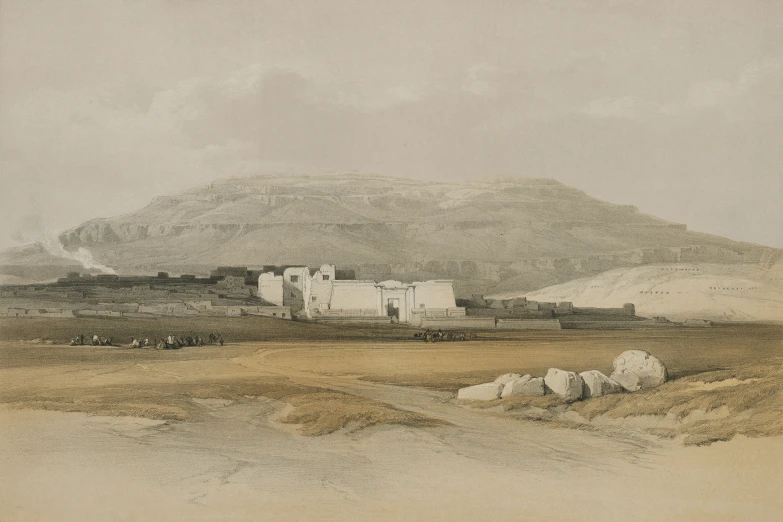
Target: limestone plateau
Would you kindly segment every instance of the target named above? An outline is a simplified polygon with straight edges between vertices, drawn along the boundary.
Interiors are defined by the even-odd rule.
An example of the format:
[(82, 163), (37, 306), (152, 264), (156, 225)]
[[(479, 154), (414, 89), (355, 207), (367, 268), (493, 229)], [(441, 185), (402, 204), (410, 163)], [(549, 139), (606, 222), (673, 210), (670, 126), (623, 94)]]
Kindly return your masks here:
[(93, 219), (59, 236), (66, 250), (89, 249), (96, 261), (127, 273), (163, 269), (200, 272), (216, 265), (318, 265), (327, 262), (354, 269), (358, 279), (411, 279), (454, 278), (458, 294), (510, 290), (527, 291), (616, 268), (655, 263), (702, 262), (736, 264), (772, 265), (782, 256), (779, 250), (689, 231), (686, 226), (641, 213), (636, 207), (607, 203), (551, 179), (505, 179), (457, 183), (442, 183), (355, 174), (339, 174), (319, 176), (261, 176), (221, 180), (174, 196), (159, 197), (137, 212), (112, 218)]

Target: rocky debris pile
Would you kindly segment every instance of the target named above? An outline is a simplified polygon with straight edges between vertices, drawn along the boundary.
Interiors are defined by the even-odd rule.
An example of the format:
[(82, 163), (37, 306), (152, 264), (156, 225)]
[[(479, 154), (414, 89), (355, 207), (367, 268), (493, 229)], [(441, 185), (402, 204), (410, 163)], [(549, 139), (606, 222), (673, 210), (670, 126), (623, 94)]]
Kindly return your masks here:
[(664, 383), (668, 378), (667, 368), (658, 358), (643, 350), (629, 350), (620, 354), (613, 362), (614, 370), (610, 377), (595, 369), (578, 373), (550, 367), (545, 377), (534, 377), (530, 374), (508, 373), (499, 376), (494, 382), (481, 384), (459, 389), (457, 399), (486, 401), (520, 395), (556, 395), (569, 402), (623, 392), (632, 392), (652, 388)]

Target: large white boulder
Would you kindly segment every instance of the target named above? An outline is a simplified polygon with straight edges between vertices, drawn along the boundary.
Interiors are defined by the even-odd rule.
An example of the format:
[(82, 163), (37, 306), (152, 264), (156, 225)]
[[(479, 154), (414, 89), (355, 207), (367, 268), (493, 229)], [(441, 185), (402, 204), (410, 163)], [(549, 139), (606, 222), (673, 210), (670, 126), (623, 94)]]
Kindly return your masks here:
[(582, 398), (583, 390), (583, 382), (581, 377), (574, 372), (561, 370), (554, 368), (550, 368), (544, 378), (544, 382), (546, 387), (546, 391), (562, 397), (568, 401), (574, 401)]
[(505, 385), (501, 395), (502, 398), (517, 395), (544, 395), (545, 393), (544, 379), (539, 377), (531, 377), (530, 375), (526, 375), (521, 378), (511, 381)]
[(459, 389), (457, 397), (459, 399), (476, 400), (484, 400), (482, 401), (493, 400), (499, 398), (504, 386), (503, 384), (492, 382), (472, 386)]
[(518, 379), (522, 377), (522, 375), (518, 373), (506, 373), (496, 378), (494, 382), (499, 383), (504, 385), (513, 380)]
[(624, 391), (623, 387), (618, 383), (611, 379), (601, 372), (596, 370), (590, 370), (579, 374), (584, 383), (583, 396), (585, 398), (597, 397), (610, 394), (617, 393)]
[(614, 370), (610, 377), (628, 391), (635, 391), (655, 387), (666, 382), (668, 376), (666, 367), (658, 358), (643, 350), (629, 350), (620, 354), (613, 362)]

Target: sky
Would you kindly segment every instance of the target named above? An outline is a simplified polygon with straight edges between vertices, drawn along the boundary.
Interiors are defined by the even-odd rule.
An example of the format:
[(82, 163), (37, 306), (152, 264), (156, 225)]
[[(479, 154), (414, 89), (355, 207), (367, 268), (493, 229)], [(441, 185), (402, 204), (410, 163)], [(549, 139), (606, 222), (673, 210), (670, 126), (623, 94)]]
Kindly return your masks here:
[(0, 0), (0, 249), (57, 233), (89, 219), (136, 211), (158, 195), (174, 193), (224, 177), (274, 173), (321, 173), (351, 171), (442, 181), (504, 176), (553, 178), (603, 200), (637, 206), (641, 211), (688, 225), (689, 229), (783, 248), (783, 2), (771, 0), (541, 0), (295, 1), (120, 1)]

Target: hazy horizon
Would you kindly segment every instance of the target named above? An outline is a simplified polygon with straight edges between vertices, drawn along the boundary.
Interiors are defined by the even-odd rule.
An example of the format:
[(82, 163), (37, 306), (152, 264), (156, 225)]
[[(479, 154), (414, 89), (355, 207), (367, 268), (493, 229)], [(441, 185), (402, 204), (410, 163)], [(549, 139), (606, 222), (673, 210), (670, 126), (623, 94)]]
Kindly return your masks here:
[(783, 95), (783, 3), (768, 2), (599, 0), (589, 3), (555, 2), (496, 3), (488, 7), (469, 2), (250, 2), (72, 2), (0, 0), (0, 167), (4, 188), (0, 203), (0, 249), (46, 234), (53, 235), (95, 217), (109, 217), (137, 210), (157, 196), (176, 193), (223, 178), (258, 174), (350, 171), (441, 182), (500, 176), (554, 179), (604, 201), (637, 206), (641, 212), (687, 225), (690, 230), (783, 248)]

